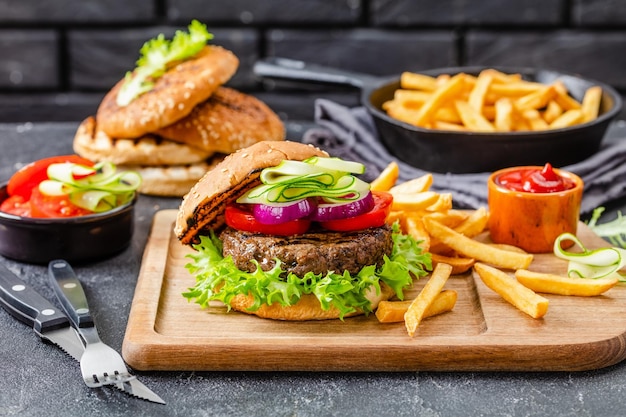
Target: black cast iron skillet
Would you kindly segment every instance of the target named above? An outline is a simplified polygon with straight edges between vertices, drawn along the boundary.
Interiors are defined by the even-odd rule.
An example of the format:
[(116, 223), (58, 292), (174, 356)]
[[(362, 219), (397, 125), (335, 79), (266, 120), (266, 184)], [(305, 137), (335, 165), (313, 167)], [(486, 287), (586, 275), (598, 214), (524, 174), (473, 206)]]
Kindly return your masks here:
[[(447, 131), (421, 128), (391, 118), (382, 109), (382, 103), (393, 98), (394, 91), (399, 88), (399, 77), (386, 78), (342, 70), (285, 58), (272, 57), (259, 61), (254, 66), (254, 73), (262, 77), (328, 84), (351, 86), (361, 90), (361, 102), (373, 118), (382, 144), (397, 158), (415, 167), (432, 172), (468, 173), (489, 172), (505, 167), (527, 165), (544, 165), (547, 161), (558, 168), (584, 160), (598, 151), (605, 133), (610, 123), (621, 111), (622, 103), (620, 95), (608, 85), (572, 74), (543, 69), (494, 67), (506, 73), (521, 73), (524, 79), (548, 84), (558, 79), (562, 80), (573, 97), (580, 102), (586, 89), (598, 84), (603, 90), (599, 117), (594, 121), (566, 128), (537, 132), (516, 132), (496, 133)], [(486, 67), (451, 67), (420, 72), (430, 75), (465, 73), (476, 75)]]

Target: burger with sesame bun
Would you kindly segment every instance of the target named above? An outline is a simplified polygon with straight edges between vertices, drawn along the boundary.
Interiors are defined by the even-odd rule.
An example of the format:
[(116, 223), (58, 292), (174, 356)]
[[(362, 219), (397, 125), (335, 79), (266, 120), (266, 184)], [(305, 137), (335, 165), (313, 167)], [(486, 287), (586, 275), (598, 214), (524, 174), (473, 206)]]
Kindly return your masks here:
[(162, 34), (146, 42), (141, 49), (136, 68), (129, 72), (105, 95), (95, 115), (85, 119), (78, 128), (74, 140), (74, 151), (82, 156), (97, 161), (106, 160), (115, 161), (121, 169), (133, 169), (145, 178), (139, 191), (145, 194), (182, 197), (202, 176), (205, 172), (230, 153), (263, 140), (285, 140), (285, 129), (279, 117), (264, 103), (254, 97), (225, 86), (237, 70), (240, 61), (232, 52), (220, 46), (206, 44), (214, 36), (206, 30), (206, 26), (194, 20), (185, 31), (179, 30), (170, 41)]
[(311, 320), (343, 318), (373, 312), (380, 301), (396, 296), (402, 300), (404, 289), (431, 268), (430, 257), (419, 248), (416, 241), (400, 232), (398, 225), (388, 225), (386, 221), (391, 208), (392, 198), (390, 194), (370, 191), (370, 185), (357, 177), (365, 171), (362, 164), (331, 157), (320, 149), (296, 142), (263, 141), (229, 155), (197, 183), (184, 198), (179, 208), (174, 231), (181, 242), (194, 248), (187, 268), (197, 281), (183, 296), (205, 307), (213, 300), (222, 301), (228, 308), (265, 318), (285, 320)]

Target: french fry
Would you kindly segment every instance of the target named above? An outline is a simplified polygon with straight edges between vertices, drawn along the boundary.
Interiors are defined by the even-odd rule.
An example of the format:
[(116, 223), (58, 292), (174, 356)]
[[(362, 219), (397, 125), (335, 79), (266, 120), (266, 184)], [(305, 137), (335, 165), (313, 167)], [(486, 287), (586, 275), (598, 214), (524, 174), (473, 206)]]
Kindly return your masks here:
[(550, 100), (547, 105), (545, 110), (542, 116), (546, 123), (550, 124), (560, 116), (563, 112), (563, 110), (559, 104), (555, 100)]
[(489, 132), (494, 132), (495, 130), (494, 126), (479, 112), (474, 109), (467, 102), (458, 100), (455, 103), (456, 108), (462, 120), (464, 125), (469, 129), (474, 131)]
[(452, 209), (444, 212), (425, 212), (419, 214), (423, 217), (428, 217), (448, 227), (453, 228), (458, 226), (470, 217), (467, 211), (457, 210)]
[(392, 210), (388, 216), (386, 220), (387, 225), (388, 224), (392, 224), (396, 222), (397, 221), (400, 223), (402, 230), (403, 233), (406, 234), (406, 231), (404, 227), (405, 216), (405, 212), (401, 210)]
[(555, 120), (549, 125), (551, 129), (556, 129), (568, 127), (576, 124), (580, 122), (583, 117), (583, 112), (579, 109), (573, 109), (565, 112)]
[(467, 127), (466, 127), (461, 124), (448, 122), (436, 120), (433, 123), (433, 128), (441, 130), (458, 131), (468, 131)]
[(531, 130), (537, 131), (546, 130), (550, 127), (548, 124), (541, 116), (538, 110), (533, 109), (529, 109), (522, 112), (523, 117), (527, 120), (530, 126)]
[(483, 232), (487, 226), (489, 218), (489, 214), (486, 208), (481, 206), (470, 214), (468, 218), (454, 228), (456, 232), (468, 237), (474, 237)]
[(439, 198), (439, 194), (432, 191), (426, 191), (419, 193), (392, 193), (393, 197), (392, 210), (403, 210), (412, 211), (424, 209), (436, 202)]
[(583, 122), (588, 122), (593, 120), (597, 118), (599, 111), (602, 94), (602, 89), (598, 86), (593, 86), (586, 90), (584, 97), (583, 97), (581, 109), (583, 114)]
[(424, 209), (428, 212), (441, 212), (449, 210), (452, 208), (452, 193), (440, 193), (438, 198), (436, 202), (432, 204)]
[(490, 246), (501, 249), (507, 251), (516, 252), (518, 253), (527, 254), (528, 252), (521, 248), (513, 245), (501, 243), (489, 243)]
[(500, 98), (495, 103), (495, 117), (494, 126), (497, 131), (501, 131), (506, 132), (513, 130), (513, 106), (512, 101), (508, 98)]
[(414, 108), (418, 109), (420, 107), (427, 101), (431, 94), (424, 91), (404, 89), (399, 89), (394, 92), (394, 101), (405, 107)]
[(463, 256), (476, 259), (478, 261), (483, 262), (506, 269), (527, 269), (533, 259), (533, 255), (527, 254), (517, 253), (496, 248), (463, 235), (429, 218), (424, 218), (424, 226), (430, 235)]
[(418, 193), (428, 191), (433, 183), (433, 174), (428, 173), (418, 177), (410, 180), (400, 184), (393, 186), (389, 191), (393, 194), (397, 193), (402, 194)]
[[(381, 301), (378, 306), (375, 315), (380, 323), (392, 323), (404, 321), (404, 315), (412, 302), (412, 300), (407, 300), (403, 301)], [(447, 312), (451, 311), (455, 306), (458, 296), (456, 291), (452, 290), (442, 290), (435, 298), (430, 306), (424, 312), (423, 318), (427, 318)]]
[(461, 257), (457, 257), (447, 256), (435, 253), (431, 253), (431, 258), (433, 267), (440, 263), (444, 263), (448, 264), (452, 266), (452, 270), (451, 275), (456, 275), (464, 273), (471, 269), (474, 264), (475, 264), (475, 260), (471, 258)]
[(414, 238), (419, 244), (420, 248), (425, 252), (430, 251), (430, 236), (424, 227), (422, 219), (417, 217), (411, 216), (405, 216), (405, 225), (406, 233)]
[(478, 262), (474, 265), (474, 269), (486, 286), (490, 288), (508, 302), (516, 307), (521, 311), (534, 318), (541, 318), (547, 313), (549, 302), (547, 299), (537, 294), (514, 279), (506, 273), (496, 268)]
[(403, 89), (423, 90), (428, 91), (433, 91), (437, 89), (437, 82), (436, 78), (426, 75), (417, 73), (407, 72), (402, 72), (400, 79), (400, 84)]
[(615, 286), (619, 282), (618, 277), (593, 279), (577, 278), (566, 277), (554, 274), (533, 272), (525, 269), (520, 269), (515, 272), (515, 277), (520, 283), (536, 292), (573, 296), (597, 296), (607, 291)]
[(494, 84), (509, 84), (519, 82), (522, 80), (521, 74), (517, 73), (511, 74), (507, 74), (501, 71), (492, 68), (488, 68), (481, 71), (479, 77), (482, 75), (489, 75), (492, 79)]
[(395, 184), (399, 175), (399, 168), (398, 164), (394, 161), (393, 161), (387, 165), (379, 175), (378, 177), (371, 182), (370, 187), (371, 191), (389, 191)]
[(403, 106), (401, 103), (391, 100), (383, 103), (383, 107), (391, 117), (400, 121), (410, 124), (414, 125), (414, 121), (416, 120), (419, 110)]
[(432, 120), (430, 120), (437, 110), (444, 103), (452, 97), (457, 96), (465, 87), (465, 74), (461, 73), (450, 78), (450, 80), (442, 86), (436, 89), (429, 100), (421, 107), (418, 115), (415, 124), (419, 126), (425, 126)]
[(551, 86), (544, 86), (536, 91), (527, 95), (523, 96), (519, 98), (515, 101), (515, 106), (519, 111), (523, 111), (531, 109), (539, 109), (545, 107), (549, 101), (555, 97), (556, 91), (554, 86), (550, 85)]
[(451, 76), (450, 74), (441, 74), (436, 77), (436, 86), (439, 87), (443, 86), (446, 83), (450, 80)]
[(568, 93), (567, 88), (563, 82), (559, 80), (554, 83), (553, 84), (556, 94), (554, 98), (564, 111), (572, 110), (576, 109), (580, 109), (581, 106), (579, 102), (572, 98)]
[(519, 82), (507, 83), (494, 83), (490, 85), (489, 93), (496, 95), (499, 97), (521, 97), (533, 93), (546, 86), (539, 83), (523, 81), (517, 81)]
[(435, 113), (433, 122), (445, 122), (449, 123), (462, 124), (462, 120), (460, 116), (455, 107), (451, 106), (441, 106)]
[(468, 103), (476, 112), (480, 113), (483, 111), (483, 107), (485, 103), (485, 97), (489, 88), (493, 81), (493, 75), (488, 72), (482, 71), (478, 77), (476, 83), (471, 91), (469, 95)]
[(413, 337), (417, 328), (424, 317), (426, 309), (433, 303), (433, 301), (442, 290), (452, 271), (452, 267), (446, 264), (440, 263), (435, 268), (427, 282), (418, 295), (409, 306), (404, 316), (405, 324), (409, 336)]

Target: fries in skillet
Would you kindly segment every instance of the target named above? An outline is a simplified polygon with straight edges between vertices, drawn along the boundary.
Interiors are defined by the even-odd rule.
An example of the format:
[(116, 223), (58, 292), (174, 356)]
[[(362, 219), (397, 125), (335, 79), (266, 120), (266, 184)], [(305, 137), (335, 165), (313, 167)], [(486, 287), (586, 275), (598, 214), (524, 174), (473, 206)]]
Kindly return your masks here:
[(564, 83), (560, 79), (548, 85), (522, 79), (521, 74), (506, 74), (494, 69), (485, 69), (475, 76), (463, 73), (455, 74), (446, 74), (435, 77), (416, 73), (406, 72), (401, 75), (400, 87), (394, 94), (393, 99), (383, 103), (383, 109), (392, 117), (403, 122), (426, 128), (457, 131), (492, 132), (537, 131), (561, 128), (591, 121), (597, 118), (599, 112), (602, 90), (598, 85), (589, 88), (580, 102), (571, 97)]

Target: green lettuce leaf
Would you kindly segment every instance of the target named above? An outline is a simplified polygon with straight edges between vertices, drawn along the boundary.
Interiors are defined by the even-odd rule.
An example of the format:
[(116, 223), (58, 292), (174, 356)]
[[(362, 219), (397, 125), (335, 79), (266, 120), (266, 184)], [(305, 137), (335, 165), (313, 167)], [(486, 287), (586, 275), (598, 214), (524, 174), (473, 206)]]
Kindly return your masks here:
[(428, 270), (433, 269), (429, 253), (423, 253), (417, 242), (410, 236), (401, 234), (397, 223), (393, 225), (393, 250), (389, 257), (385, 256), (383, 266), (372, 265), (363, 267), (356, 276), (352, 276), (346, 271), (342, 274), (331, 272), (324, 274), (307, 273), (301, 278), (290, 272), (285, 278), (279, 259), (271, 270), (264, 272), (259, 267), (253, 272), (240, 271), (235, 265), (231, 257), (222, 257), (222, 243), (213, 232), (208, 236), (200, 236), (200, 242), (193, 247), (198, 252), (186, 255), (193, 260), (185, 266), (196, 279), (196, 284), (182, 295), (190, 301), (194, 301), (205, 309), (210, 301), (217, 300), (229, 306), (232, 298), (239, 294), (250, 294), (255, 300), (250, 310), (255, 311), (264, 304), (278, 303), (283, 306), (293, 305), (305, 294), (313, 294), (319, 301), (322, 309), (327, 310), (333, 307), (338, 308), (341, 320), (347, 314), (360, 310), (367, 314), (372, 311), (371, 302), (364, 296), (371, 287), (379, 294), (381, 281), (391, 287), (402, 300), (404, 296), (402, 291), (413, 283), (413, 279), (426, 275)]
[(172, 40), (165, 39), (164, 35), (160, 33), (157, 37), (146, 41), (140, 50), (140, 57), (137, 61), (135, 70), (126, 73), (124, 81), (116, 98), (117, 104), (122, 107), (127, 105), (140, 95), (152, 89), (154, 85), (154, 80), (164, 74), (169, 63), (188, 59), (199, 53), (209, 40), (213, 38), (212, 34), (208, 32), (206, 26), (194, 19), (188, 27), (188, 32), (177, 30)]

